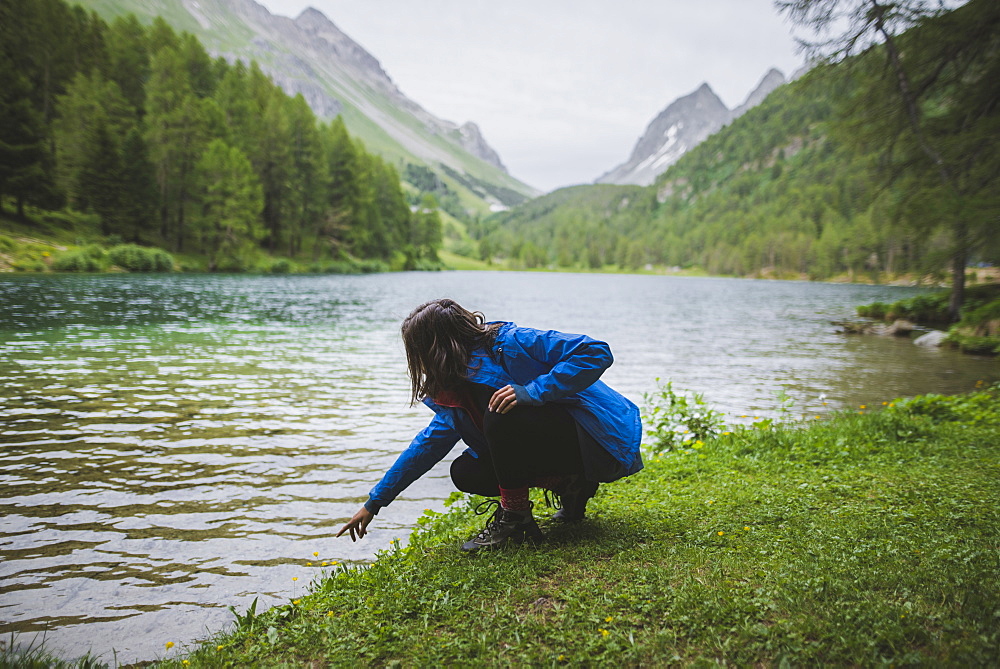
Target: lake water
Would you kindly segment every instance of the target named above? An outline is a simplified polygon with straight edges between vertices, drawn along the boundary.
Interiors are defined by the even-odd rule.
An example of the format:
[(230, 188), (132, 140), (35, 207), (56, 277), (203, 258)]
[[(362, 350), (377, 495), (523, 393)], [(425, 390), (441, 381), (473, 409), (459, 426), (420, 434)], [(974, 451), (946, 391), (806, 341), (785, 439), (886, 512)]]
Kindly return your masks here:
[(366, 498), (368, 490), (431, 415), (425, 407), (408, 407), (408, 383), (398, 324), (417, 303), (447, 295), (495, 320), (589, 334), (609, 342), (617, 360), (603, 378), (639, 404), (658, 377), (699, 393), (731, 418), (774, 415), (783, 389), (808, 416), (919, 393), (964, 391), (1000, 378), (998, 361), (914, 346), (906, 340), (840, 336), (830, 321), (852, 317), (855, 304), (901, 299), (918, 291), (909, 288), (725, 279), (530, 273), (451, 272), (340, 276), (13, 276), (0, 279), (0, 551), (0, 634), (19, 633), (23, 642), (44, 631), (47, 647), (64, 657), (76, 657), (90, 648), (108, 662), (165, 657), (164, 644), (202, 638), (232, 621), (227, 605), (243, 611), (256, 596), (267, 606), (303, 594), (323, 562), (363, 563), (396, 538), (404, 539), (424, 508), (440, 509), (450, 489), (446, 460), (379, 515), (366, 539), (357, 543), (332, 536)]

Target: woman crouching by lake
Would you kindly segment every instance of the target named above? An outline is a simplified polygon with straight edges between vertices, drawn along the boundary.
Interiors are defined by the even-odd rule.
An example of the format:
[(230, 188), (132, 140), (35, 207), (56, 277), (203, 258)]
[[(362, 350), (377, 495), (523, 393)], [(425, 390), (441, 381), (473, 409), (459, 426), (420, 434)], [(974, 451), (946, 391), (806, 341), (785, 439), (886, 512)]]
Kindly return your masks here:
[(462, 439), (468, 449), (451, 463), (451, 477), (458, 490), (496, 499), (485, 501), (495, 509), (484, 529), (461, 546), (467, 552), (542, 539), (542, 534), (533, 516), (528, 488), (538, 487), (553, 491), (562, 505), (551, 519), (562, 522), (582, 521), (588, 500), (594, 496), (600, 482), (610, 482), (639, 471), (643, 467), (639, 451), (641, 428), (638, 407), (598, 379), (614, 360), (607, 344), (586, 336), (521, 327), (509, 322), (486, 322), (482, 313), (468, 311), (451, 299), (438, 299), (418, 306), (401, 324), (414, 403), (419, 399), (435, 413), (428, 427), (418, 434), (369, 494), (369, 499), (339, 531), (338, 537), (348, 532), (353, 540), (364, 537), (374, 516), (439, 461)]

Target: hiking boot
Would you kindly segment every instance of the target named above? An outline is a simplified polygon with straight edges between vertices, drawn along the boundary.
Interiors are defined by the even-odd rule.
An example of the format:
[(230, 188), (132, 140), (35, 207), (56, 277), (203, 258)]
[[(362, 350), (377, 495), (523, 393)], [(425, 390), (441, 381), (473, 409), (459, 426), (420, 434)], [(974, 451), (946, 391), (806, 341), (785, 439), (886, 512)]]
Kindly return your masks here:
[(478, 505), (474, 511), (479, 515), (489, 513), (489, 506), (496, 506), (485, 527), (474, 537), (461, 546), (463, 551), (471, 552), (489, 548), (498, 548), (511, 544), (520, 544), (526, 541), (537, 542), (542, 540), (542, 534), (530, 510), (524, 513), (503, 509), (498, 500), (489, 499)]
[(583, 520), (587, 503), (596, 493), (598, 487), (598, 483), (590, 481), (579, 475), (569, 476), (564, 485), (560, 486), (560, 490), (555, 491), (561, 503), (560, 507), (550, 519), (557, 522), (572, 523), (579, 522)]

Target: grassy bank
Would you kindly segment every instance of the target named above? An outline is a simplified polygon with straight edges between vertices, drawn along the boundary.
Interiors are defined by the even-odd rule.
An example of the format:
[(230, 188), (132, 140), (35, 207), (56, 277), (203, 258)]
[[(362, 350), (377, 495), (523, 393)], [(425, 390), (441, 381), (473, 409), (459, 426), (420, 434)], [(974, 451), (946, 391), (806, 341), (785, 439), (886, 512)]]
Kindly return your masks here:
[(456, 545), (481, 525), (466, 501), (458, 501), (447, 515), (429, 514), (407, 547), (385, 552), (368, 568), (321, 567), (320, 557), (303, 556), (314, 577), (310, 593), (260, 615), (241, 615), (235, 630), (169, 661), (164, 666), (292, 666), (608, 666), (718, 665), (995, 666), (1000, 660), (1000, 457), (1000, 387), (959, 397), (929, 396), (845, 413), (806, 425), (777, 425), (764, 421), (654, 456), (639, 475), (602, 487), (585, 522), (574, 526), (545, 526), (545, 544), (468, 557)]
[[(950, 325), (945, 343), (964, 352), (983, 355), (1000, 355), (1000, 283), (986, 283), (967, 287), (960, 322)], [(947, 290), (913, 297), (888, 304), (878, 302), (857, 307), (857, 311), (860, 316), (891, 322), (901, 318), (918, 324), (941, 327), (949, 326), (951, 321), (948, 312), (949, 294)]]
[[(41, 273), (165, 272), (178, 271), (199, 273), (208, 271), (210, 257), (200, 252), (171, 253), (159, 248), (128, 243), (115, 235), (107, 236), (99, 234), (99, 219), (91, 214), (69, 211), (48, 212), (29, 208), (26, 218), (20, 219), (8, 214), (0, 214), (0, 272)], [(244, 258), (240, 269), (228, 270), (252, 273), (287, 274), (291, 273), (330, 274), (355, 274), (394, 271), (406, 269), (437, 270), (446, 268), (445, 263), (421, 260), (414, 262), (399, 253), (389, 261), (359, 258), (344, 254), (338, 259), (329, 258), (317, 261), (269, 254), (258, 248)]]

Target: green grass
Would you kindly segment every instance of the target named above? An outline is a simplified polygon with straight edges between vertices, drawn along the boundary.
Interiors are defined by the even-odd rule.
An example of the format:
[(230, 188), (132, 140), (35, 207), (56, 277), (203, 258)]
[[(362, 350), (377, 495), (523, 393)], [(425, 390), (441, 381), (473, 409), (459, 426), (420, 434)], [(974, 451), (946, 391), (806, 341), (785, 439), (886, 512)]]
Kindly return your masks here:
[(494, 270), (505, 269), (505, 267), (485, 262), (481, 260), (460, 255), (442, 249), (438, 254), (443, 264), (447, 269), (454, 270)]
[(573, 526), (542, 525), (548, 537), (543, 545), (468, 556), (456, 547), (482, 523), (463, 501), (446, 514), (428, 513), (407, 547), (393, 549), (366, 568), (317, 568), (310, 594), (266, 613), (242, 616), (235, 630), (189, 652), (189, 666), (718, 666), (996, 666), (1000, 659), (1000, 457), (1000, 401), (997, 388), (955, 398), (929, 396), (871, 411), (845, 413), (807, 425), (775, 425), (765, 420), (651, 459), (640, 474), (601, 488), (583, 523)]
[[(1000, 355), (1000, 284), (985, 283), (967, 287), (965, 295), (961, 320), (950, 327), (946, 343), (967, 353), (983, 355)], [(901, 318), (924, 324), (938, 325), (950, 323), (948, 311), (949, 291), (940, 292), (919, 295), (889, 304), (878, 302), (856, 307), (859, 316), (883, 320), (889, 322)]]

